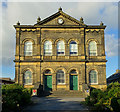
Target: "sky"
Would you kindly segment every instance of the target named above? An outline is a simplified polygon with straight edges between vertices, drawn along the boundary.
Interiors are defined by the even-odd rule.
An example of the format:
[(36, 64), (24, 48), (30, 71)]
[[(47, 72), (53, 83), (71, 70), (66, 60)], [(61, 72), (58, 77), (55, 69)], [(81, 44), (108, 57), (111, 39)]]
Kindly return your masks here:
[(82, 17), (83, 17), (85, 24), (92, 25), (99, 25), (101, 21), (107, 26), (105, 30), (105, 44), (106, 58), (108, 61), (106, 64), (106, 77), (108, 77), (114, 73), (115, 73), (116, 69), (118, 69), (118, 45), (119, 47), (118, 40), (118, 5), (117, 0), (107, 0), (113, 2), (105, 2), (101, 0), (101, 2), (96, 2), (98, 0), (93, 0), (94, 2), (87, 2), (87, 0), (84, 0), (84, 2), (78, 2), (78, 0), (74, 0), (77, 2), (70, 2), (70, 0), (63, 0), (66, 2), (57, 2), (59, 1), (55, 2), (57, 0), (52, 0), (51, 2), (47, 2), (47, 0), (43, 0), (46, 2), (36, 2), (39, 0), (34, 0), (34, 2), (29, 0), (19, 0), (19, 3), (18, 0), (3, 0), (0, 4), (1, 9), (0, 12), (0, 40), (0, 49), (1, 53), (0, 58), (0, 65), (1, 69), (0, 76), (5, 77), (9, 77), (13, 79), (14, 79), (15, 75), (15, 65), (13, 61), (15, 58), (15, 40), (16, 42), (15, 35), (15, 28), (12, 26), (15, 25), (18, 21), (23, 25), (32, 25), (36, 23), (38, 15), (42, 20), (57, 12), (59, 7), (62, 7), (63, 11), (64, 12), (78, 20)]

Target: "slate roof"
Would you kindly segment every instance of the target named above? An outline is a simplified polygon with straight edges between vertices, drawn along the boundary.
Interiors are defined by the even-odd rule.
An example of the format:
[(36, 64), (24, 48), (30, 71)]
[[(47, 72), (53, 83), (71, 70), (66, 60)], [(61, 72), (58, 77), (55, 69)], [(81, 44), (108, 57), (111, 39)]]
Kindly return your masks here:
[(116, 81), (120, 82), (120, 69), (119, 71), (113, 74), (109, 77), (107, 79), (107, 83), (116, 82)]

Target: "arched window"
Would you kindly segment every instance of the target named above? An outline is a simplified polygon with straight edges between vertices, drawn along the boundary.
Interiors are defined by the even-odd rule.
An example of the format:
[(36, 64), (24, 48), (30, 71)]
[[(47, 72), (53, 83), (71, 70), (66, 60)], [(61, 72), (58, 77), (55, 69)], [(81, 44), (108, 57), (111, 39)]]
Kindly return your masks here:
[(77, 74), (76, 70), (72, 70), (71, 69), (70, 74)]
[(51, 74), (51, 71), (48, 69), (43, 73), (47, 74)]
[(76, 42), (75, 41), (71, 41), (73, 42), (70, 42), (70, 55), (77, 55), (78, 53), (78, 47)]
[(96, 56), (97, 54), (97, 46), (95, 41), (91, 41), (89, 44), (89, 55), (92, 56)]
[(57, 73), (57, 84), (64, 84), (65, 82), (65, 80), (64, 71), (60, 70), (58, 70)]
[(91, 84), (93, 84), (97, 83), (97, 72), (95, 70), (91, 70), (93, 71), (90, 71), (89, 76), (90, 80), (89, 80)]
[(44, 55), (52, 55), (52, 42), (50, 41), (45, 41), (44, 46)]
[(26, 43), (25, 41), (24, 48), (24, 55), (27, 56), (32, 56), (32, 48), (33, 50), (32, 42), (31, 41), (27, 41)]
[(29, 85), (30, 84), (31, 86), (32, 82), (32, 74), (30, 70), (27, 70), (24, 74), (24, 83), (25, 85)]
[(65, 53), (65, 46), (64, 41), (58, 41), (57, 46), (57, 54), (60, 55), (64, 55)]

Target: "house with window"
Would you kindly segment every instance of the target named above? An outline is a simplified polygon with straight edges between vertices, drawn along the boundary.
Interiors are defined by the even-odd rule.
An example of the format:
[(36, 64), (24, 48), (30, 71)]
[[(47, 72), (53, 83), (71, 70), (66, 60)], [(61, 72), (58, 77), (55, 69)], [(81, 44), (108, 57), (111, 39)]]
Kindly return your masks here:
[(88, 87), (92, 87), (102, 89), (106, 88), (106, 61), (104, 37), (104, 30), (106, 26), (102, 22), (98, 25), (89, 25), (85, 24), (82, 17), (78, 20), (74, 18), (62, 11), (62, 8), (59, 8), (58, 12), (42, 20), (39, 16), (35, 25), (21, 25), (19, 22), (14, 26), (16, 30), (16, 46), (15, 61), (14, 59), (15, 65), (15, 82), (20, 84), (27, 88), (33, 88), (39, 86), (37, 85), (42, 85), (44, 90), (53, 91), (59, 91), (63, 90), (70, 91), (84, 91)]
[(119, 82), (120, 84), (120, 70), (118, 69), (117, 68), (116, 72), (107, 78), (107, 85), (111, 84), (109, 83)]
[(15, 83), (14, 80), (13, 80), (10, 78), (0, 77), (0, 85), (13, 84)]

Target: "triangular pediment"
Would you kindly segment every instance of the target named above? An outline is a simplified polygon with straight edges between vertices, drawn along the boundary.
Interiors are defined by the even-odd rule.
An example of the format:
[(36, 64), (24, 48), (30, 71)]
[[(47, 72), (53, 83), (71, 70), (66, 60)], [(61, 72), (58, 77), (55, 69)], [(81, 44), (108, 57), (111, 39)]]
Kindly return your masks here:
[[(61, 10), (58, 11), (58, 12), (52, 15), (47, 18), (43, 19), (45, 20), (40, 21), (36, 24), (35, 25), (51, 26), (53, 25), (53, 26), (57, 25), (61, 25), (65, 26), (70, 25), (76, 25), (74, 26), (78, 25), (77, 26), (85, 25), (85, 24), (72, 17), (65, 13)], [(59, 19), (62, 19), (63, 23), (61, 24), (59, 23)]]

